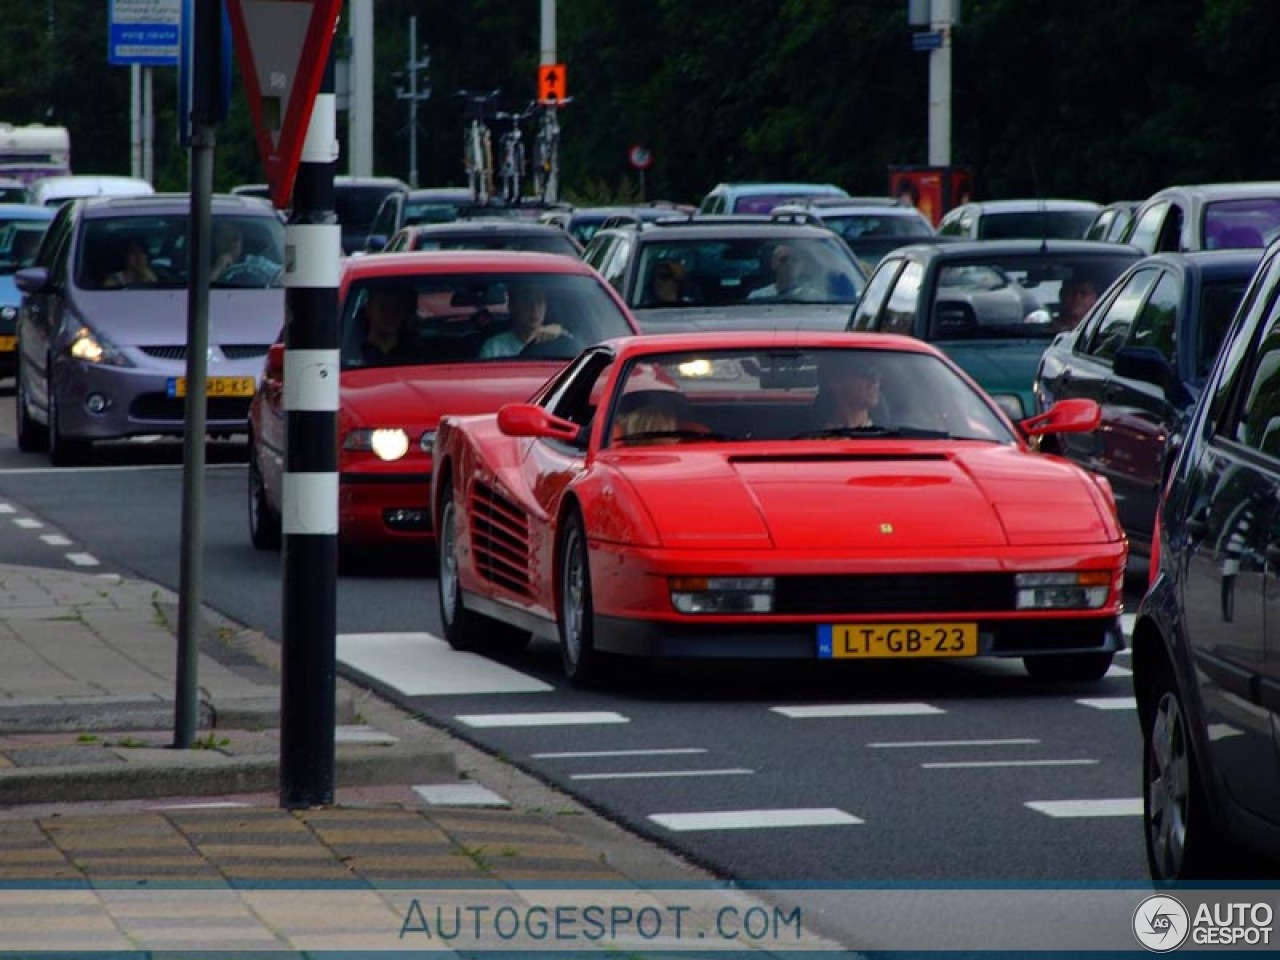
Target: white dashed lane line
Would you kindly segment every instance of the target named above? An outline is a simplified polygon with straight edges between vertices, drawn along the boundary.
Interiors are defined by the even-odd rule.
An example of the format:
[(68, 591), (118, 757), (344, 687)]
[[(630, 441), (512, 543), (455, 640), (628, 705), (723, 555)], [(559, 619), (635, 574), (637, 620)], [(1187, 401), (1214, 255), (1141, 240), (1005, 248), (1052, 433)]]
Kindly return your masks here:
[(771, 711), (793, 719), (882, 717), (945, 714), (943, 709), (924, 703), (907, 703), (879, 703), (839, 704), (804, 706), (785, 706), (771, 707)]
[(814, 827), (860, 825), (865, 821), (837, 808), (821, 808), (759, 809), (652, 814), (647, 819), (674, 832)]
[(475, 728), (526, 727), (628, 723), (630, 719), (619, 713), (608, 711), (581, 711), (579, 712), (543, 712), (458, 715), (455, 719), (462, 724)]
[(1024, 805), (1031, 809), (1054, 818), (1078, 818), (1143, 816), (1143, 803), (1140, 797), (1128, 798), (1105, 798), (1053, 801), (1029, 801)]
[[(19, 529), (32, 531), (45, 529), (45, 524), (36, 518), (18, 515), (18, 509), (12, 504), (0, 501), (0, 515), (10, 516), (12, 524)], [(68, 562), (78, 567), (96, 566), (100, 565), (98, 560), (87, 552), (73, 552), (64, 555)], [(65, 547), (73, 545), (73, 541), (64, 535), (55, 533), (39, 534), (39, 538), (46, 546), (57, 547)]]

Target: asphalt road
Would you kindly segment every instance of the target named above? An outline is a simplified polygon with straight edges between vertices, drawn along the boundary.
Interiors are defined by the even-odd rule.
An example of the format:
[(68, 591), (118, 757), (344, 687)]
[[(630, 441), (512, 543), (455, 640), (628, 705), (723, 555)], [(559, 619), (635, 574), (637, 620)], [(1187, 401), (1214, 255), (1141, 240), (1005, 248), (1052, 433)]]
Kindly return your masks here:
[[(1014, 662), (883, 664), (836, 670), (829, 663), (785, 670), (746, 665), (637, 669), (603, 691), (578, 691), (562, 683), (553, 647), (542, 643), (502, 662), (454, 653), (441, 643), (431, 565), (417, 556), (395, 556), (336, 582), (340, 668), (446, 728), (565, 789), (608, 815), (727, 875), (754, 881), (991, 882), (1128, 882), (1145, 880), (1139, 797), (1140, 743), (1124, 656), (1103, 682), (1078, 688), (1037, 684)], [(19, 453), (12, 440), (12, 399), (0, 395), (0, 501), (14, 511), (0, 520), (0, 553), (10, 562), (119, 571), (178, 588), (183, 479), (178, 442), (128, 443), (99, 449), (92, 466), (55, 470), (42, 455)], [(203, 487), (204, 541), (201, 593), (204, 602), (277, 638), (281, 635), (281, 558), (251, 548), (245, 517), (245, 444), (234, 440), (210, 444)], [(1140, 563), (1133, 578), (1135, 602), (1143, 577)]]

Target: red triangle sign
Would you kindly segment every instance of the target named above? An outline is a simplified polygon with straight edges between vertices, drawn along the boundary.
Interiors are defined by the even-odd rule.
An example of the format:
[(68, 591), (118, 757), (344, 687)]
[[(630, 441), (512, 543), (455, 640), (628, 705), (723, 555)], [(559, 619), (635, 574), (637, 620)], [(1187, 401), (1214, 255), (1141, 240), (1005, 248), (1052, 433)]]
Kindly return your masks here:
[(288, 207), (307, 129), (333, 41), (342, 0), (226, 0), (235, 48), (256, 132), (260, 155), (274, 205), (282, 210)]

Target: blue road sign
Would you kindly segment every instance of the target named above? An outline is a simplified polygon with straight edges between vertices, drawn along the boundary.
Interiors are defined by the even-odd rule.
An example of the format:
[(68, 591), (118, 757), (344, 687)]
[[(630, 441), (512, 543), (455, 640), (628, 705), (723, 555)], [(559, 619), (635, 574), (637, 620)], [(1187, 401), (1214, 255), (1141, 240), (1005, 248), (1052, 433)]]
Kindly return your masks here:
[(177, 66), (179, 62), (181, 12), (182, 0), (111, 0), (109, 15), (109, 63), (113, 65)]
[(923, 31), (913, 33), (912, 40), (912, 48), (916, 51), (929, 51), (943, 48), (943, 35), (941, 31)]

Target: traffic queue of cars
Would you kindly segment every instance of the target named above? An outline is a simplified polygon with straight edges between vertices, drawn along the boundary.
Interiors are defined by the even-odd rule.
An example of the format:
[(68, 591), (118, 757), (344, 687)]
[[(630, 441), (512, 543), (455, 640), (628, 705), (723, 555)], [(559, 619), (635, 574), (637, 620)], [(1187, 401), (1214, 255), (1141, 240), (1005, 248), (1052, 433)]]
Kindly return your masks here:
[[(593, 685), (622, 657), (784, 659), (1018, 658), (1035, 679), (1076, 684), (1101, 679), (1126, 641), (1120, 618), (1129, 550), (1149, 554), (1150, 586), (1132, 626), (1133, 680), (1143, 741), (1144, 830), (1151, 876), (1159, 883), (1241, 876), (1242, 850), (1280, 858), (1280, 639), (1266, 611), (1280, 588), (1280, 346), (1280, 184), (1173, 187), (1126, 209), (1121, 242), (1080, 239), (1102, 207), (1088, 204), (972, 204), (954, 214), (947, 234), (919, 236), (893, 207), (802, 185), (722, 184), (703, 207), (740, 203), (758, 215), (610, 213), (580, 255), (565, 217), (405, 227), (376, 255), (349, 256), (340, 275), (339, 556), (400, 543), (435, 552), (444, 635), (457, 650), (513, 650), (537, 635), (555, 642), (568, 680)], [(32, 260), (16, 260), (17, 443), (63, 464), (82, 459), (95, 439), (182, 431), (184, 226), (177, 197), (78, 200), (61, 207)], [(211, 327), (210, 432), (249, 431), (248, 517), (254, 547), (278, 548), (284, 499), (283, 225), (266, 203), (224, 196), (213, 208), (254, 249), (218, 288)], [(845, 213), (852, 231), (904, 235), (860, 261), (839, 231)], [(542, 245), (547, 231), (564, 236), (559, 254), (497, 250)]]

